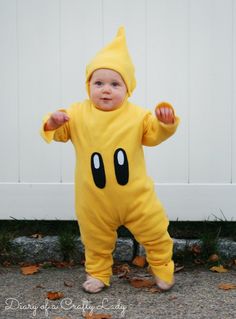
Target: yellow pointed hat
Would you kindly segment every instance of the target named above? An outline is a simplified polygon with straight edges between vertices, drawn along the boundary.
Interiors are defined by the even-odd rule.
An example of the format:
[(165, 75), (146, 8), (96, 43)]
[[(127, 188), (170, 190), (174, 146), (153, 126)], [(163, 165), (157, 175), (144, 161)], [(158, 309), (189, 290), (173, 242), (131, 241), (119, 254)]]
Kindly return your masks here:
[(86, 87), (89, 94), (89, 81), (92, 74), (95, 70), (103, 68), (107, 69), (111, 69), (119, 73), (122, 77), (127, 87), (128, 95), (131, 95), (136, 86), (135, 69), (128, 51), (126, 40), (124, 27), (120, 27), (114, 40), (97, 53), (95, 57), (89, 63), (86, 68)]

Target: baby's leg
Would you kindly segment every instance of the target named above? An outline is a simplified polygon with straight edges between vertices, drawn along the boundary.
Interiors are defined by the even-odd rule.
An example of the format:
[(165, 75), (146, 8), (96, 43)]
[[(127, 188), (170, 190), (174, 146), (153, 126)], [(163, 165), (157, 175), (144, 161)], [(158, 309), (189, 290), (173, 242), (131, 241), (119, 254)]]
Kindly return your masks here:
[(110, 282), (110, 277), (112, 274), (112, 266), (113, 262), (112, 253), (114, 249), (116, 241), (117, 235), (116, 230), (110, 228), (110, 226), (103, 223), (99, 225), (100, 224), (90, 220), (85, 223), (85, 225), (80, 223), (80, 227), (81, 237), (85, 247), (85, 267), (87, 274), (87, 278), (83, 285), (84, 290), (91, 293), (96, 293), (102, 290), (105, 286), (109, 286)]
[(157, 201), (152, 203), (152, 205), (146, 205), (149, 210), (145, 209), (141, 210), (135, 213), (133, 212), (128, 219), (125, 226), (131, 231), (139, 243), (143, 245), (146, 251), (147, 256), (147, 260), (155, 276), (157, 285), (160, 289), (165, 290), (169, 290), (174, 284), (174, 264), (172, 260), (173, 242), (169, 235), (167, 230), (168, 226), (168, 221), (164, 211), (161, 204)]

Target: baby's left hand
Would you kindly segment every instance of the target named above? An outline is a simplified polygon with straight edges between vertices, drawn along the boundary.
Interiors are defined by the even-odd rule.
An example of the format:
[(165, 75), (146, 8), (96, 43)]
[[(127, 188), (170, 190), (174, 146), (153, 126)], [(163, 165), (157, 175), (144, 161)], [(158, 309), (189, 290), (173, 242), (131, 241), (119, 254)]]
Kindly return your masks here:
[(171, 108), (162, 106), (164, 107), (157, 108), (156, 111), (156, 115), (159, 121), (163, 122), (165, 124), (174, 124), (175, 118), (174, 112)]

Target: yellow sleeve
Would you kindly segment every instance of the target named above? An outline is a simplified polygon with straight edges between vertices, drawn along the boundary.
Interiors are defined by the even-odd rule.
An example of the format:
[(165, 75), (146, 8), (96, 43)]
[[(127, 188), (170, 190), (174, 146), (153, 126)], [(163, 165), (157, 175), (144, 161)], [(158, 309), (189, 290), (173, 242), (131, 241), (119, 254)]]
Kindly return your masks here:
[[(44, 127), (46, 123), (50, 117), (51, 113), (49, 113), (43, 118), (43, 122), (40, 130), (40, 134), (43, 139), (48, 143), (49, 143), (53, 140), (61, 142), (66, 142), (71, 138), (69, 122), (67, 122), (56, 130), (45, 131), (44, 128)], [(68, 113), (67, 110), (63, 109), (59, 109), (58, 111)]]
[[(175, 120), (173, 124), (165, 124), (159, 121), (156, 116), (152, 114), (150, 112), (144, 117), (143, 128), (143, 133), (142, 144), (146, 146), (154, 146), (159, 144), (167, 139), (174, 134), (178, 126), (180, 121), (179, 116), (178, 118), (175, 114)], [(156, 106), (156, 109), (163, 106), (168, 107), (169, 107), (174, 110), (172, 106), (168, 103), (166, 102), (162, 102)]]

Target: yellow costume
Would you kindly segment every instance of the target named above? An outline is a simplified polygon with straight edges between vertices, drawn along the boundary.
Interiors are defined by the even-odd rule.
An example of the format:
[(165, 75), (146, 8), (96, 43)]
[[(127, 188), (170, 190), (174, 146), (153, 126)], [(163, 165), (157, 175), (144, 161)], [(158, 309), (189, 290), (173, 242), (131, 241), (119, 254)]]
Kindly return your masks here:
[[(69, 115), (70, 120), (55, 131), (46, 131), (42, 130), (41, 134), (48, 143), (53, 140), (65, 142), (70, 139), (75, 148), (76, 154), (75, 185), (76, 212), (80, 228), (82, 240), (85, 246), (86, 262), (86, 270), (89, 275), (102, 281), (105, 285), (109, 285), (112, 262), (112, 252), (115, 246), (117, 235), (116, 230), (121, 225), (126, 226), (146, 249), (147, 259), (155, 275), (168, 283), (172, 282), (174, 266), (172, 260), (172, 241), (167, 231), (168, 221), (163, 208), (155, 193), (153, 182), (147, 175), (146, 170), (142, 145), (151, 146), (157, 145), (172, 135), (178, 126), (179, 119), (175, 116), (175, 124), (167, 125), (159, 122), (156, 117), (146, 110), (129, 102), (127, 97), (123, 103), (116, 110), (106, 112), (99, 109), (89, 99), (82, 102), (73, 104), (70, 108), (61, 110)], [(89, 79), (94, 70), (101, 68), (108, 68), (119, 72), (125, 81), (129, 96), (135, 87), (134, 69), (127, 51), (123, 27), (121, 28), (114, 41), (101, 51), (97, 55), (88, 66), (86, 72), (87, 88), (89, 93)], [(164, 103), (168, 107), (172, 108), (168, 103)], [(49, 116), (44, 119), (45, 124)]]

